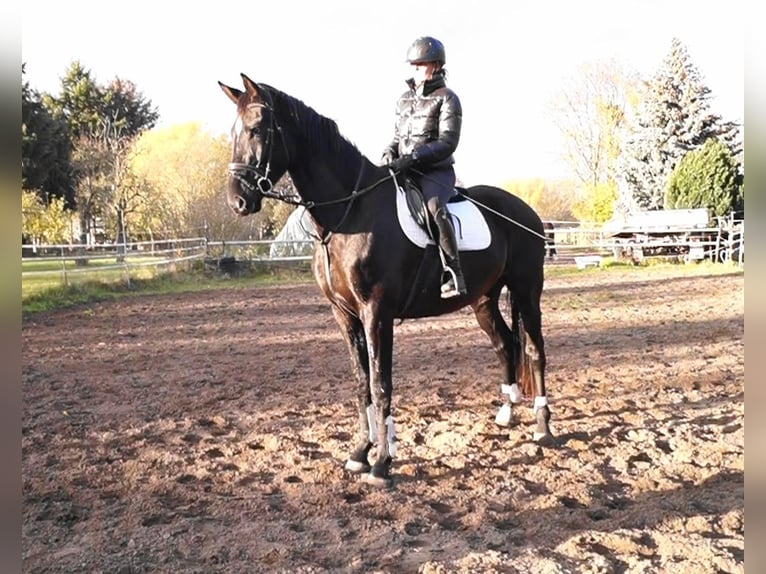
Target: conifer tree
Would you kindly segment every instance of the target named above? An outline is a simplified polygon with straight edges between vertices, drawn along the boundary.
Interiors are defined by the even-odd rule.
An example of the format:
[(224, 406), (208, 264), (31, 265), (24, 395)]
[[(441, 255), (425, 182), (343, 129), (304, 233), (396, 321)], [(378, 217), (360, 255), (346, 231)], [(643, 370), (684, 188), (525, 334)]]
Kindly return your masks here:
[(740, 153), (738, 141), (739, 127), (734, 123), (724, 121), (710, 110), (711, 90), (704, 84), (699, 72), (692, 62), (684, 45), (677, 39), (673, 39), (670, 51), (655, 75), (647, 85), (644, 99), (640, 105), (636, 116), (629, 125), (628, 134), (623, 139), (623, 145), (618, 164), (619, 189), (618, 210), (645, 209), (662, 209), (665, 203), (666, 188), (672, 172), (687, 153), (700, 147), (709, 139), (716, 138), (725, 143), (735, 157)]
[[(74, 185), (71, 161), (71, 145), (66, 123), (52, 116), (43, 104), (41, 95), (29, 86), (28, 82), (22, 81), (21, 168), (22, 189), (34, 190), (43, 206), (48, 206), (53, 198), (62, 198), (66, 206), (70, 208), (74, 207)], [(26, 72), (24, 63), (22, 65), (22, 79)]]

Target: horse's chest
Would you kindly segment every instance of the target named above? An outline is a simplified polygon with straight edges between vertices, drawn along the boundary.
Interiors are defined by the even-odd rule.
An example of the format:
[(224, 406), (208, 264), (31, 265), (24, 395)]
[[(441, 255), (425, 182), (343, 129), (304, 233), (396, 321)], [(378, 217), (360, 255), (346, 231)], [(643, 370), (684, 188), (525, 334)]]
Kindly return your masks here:
[(323, 293), (330, 301), (347, 308), (356, 309), (359, 301), (365, 297), (365, 287), (369, 282), (362, 271), (365, 267), (364, 259), (350, 258), (345, 254), (337, 254), (331, 251), (319, 253), (315, 256), (313, 263), (313, 271), (318, 284)]

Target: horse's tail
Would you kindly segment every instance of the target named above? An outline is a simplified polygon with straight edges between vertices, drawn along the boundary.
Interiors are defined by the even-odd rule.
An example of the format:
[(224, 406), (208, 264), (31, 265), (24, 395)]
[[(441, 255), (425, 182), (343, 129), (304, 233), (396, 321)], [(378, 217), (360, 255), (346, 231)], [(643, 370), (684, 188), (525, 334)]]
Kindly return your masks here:
[(518, 307), (515, 302), (512, 290), (508, 287), (508, 297), (511, 314), (511, 328), (514, 365), (516, 382), (524, 395), (528, 397), (534, 396), (534, 381), (532, 371), (532, 367), (529, 357), (525, 351), (526, 341), (526, 333), (523, 327), (522, 321)]

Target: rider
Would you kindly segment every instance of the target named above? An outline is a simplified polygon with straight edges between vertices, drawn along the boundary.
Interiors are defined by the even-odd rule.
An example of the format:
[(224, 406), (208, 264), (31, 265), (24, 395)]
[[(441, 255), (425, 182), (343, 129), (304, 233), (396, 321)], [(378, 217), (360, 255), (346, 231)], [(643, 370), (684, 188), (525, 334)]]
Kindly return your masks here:
[(438, 227), (440, 247), (444, 256), (443, 261), (447, 278), (441, 287), (442, 299), (466, 294), (466, 287), (460, 264), (455, 232), (445, 205), (455, 193), (454, 153), (459, 141), (462, 119), (462, 111), (459, 98), (452, 90), (446, 87), (445, 52), (443, 44), (435, 38), (426, 36), (415, 39), (407, 53), (407, 60), (413, 69), (413, 77), (406, 81), (409, 88), (398, 100), (396, 110), (396, 120), (393, 140), (383, 152), (383, 162), (397, 172), (413, 169), (409, 174), (421, 188), (428, 209)]

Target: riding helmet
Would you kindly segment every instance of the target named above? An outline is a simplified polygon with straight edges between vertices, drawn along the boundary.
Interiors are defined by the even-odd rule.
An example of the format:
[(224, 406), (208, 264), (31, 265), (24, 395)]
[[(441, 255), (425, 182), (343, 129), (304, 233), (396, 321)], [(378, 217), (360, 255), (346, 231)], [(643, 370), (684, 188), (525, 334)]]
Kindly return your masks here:
[(437, 61), (444, 65), (446, 60), (444, 45), (438, 40), (432, 37), (426, 36), (416, 39), (407, 51), (407, 62), (411, 64), (417, 64)]

